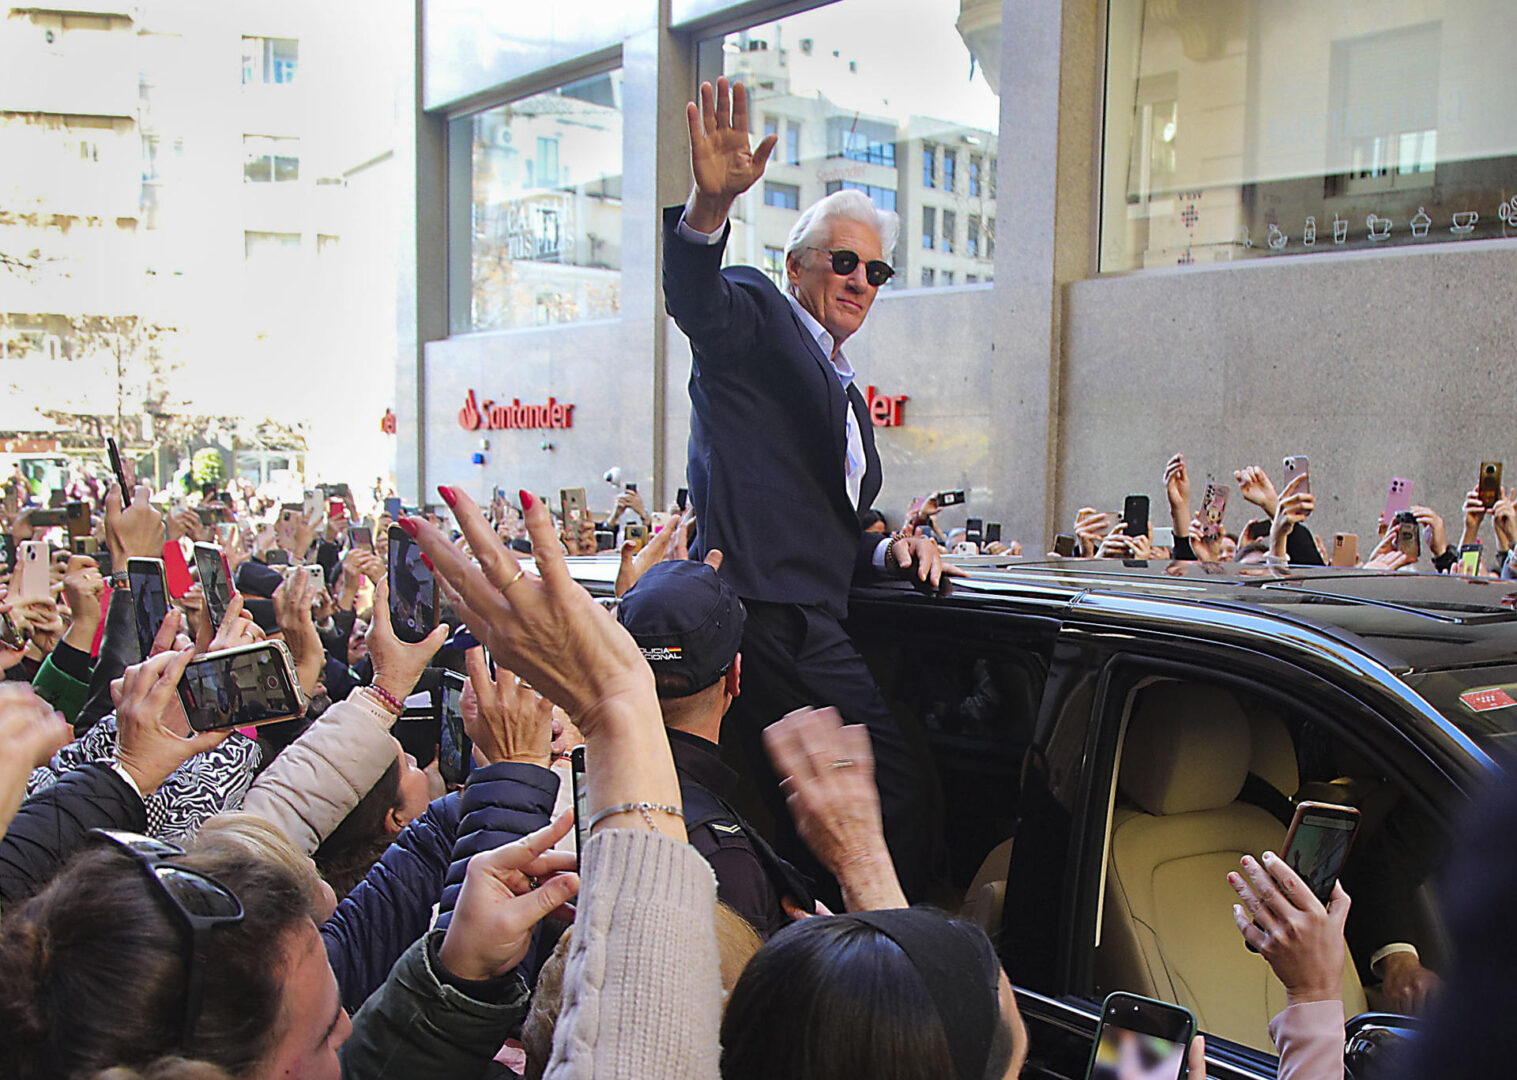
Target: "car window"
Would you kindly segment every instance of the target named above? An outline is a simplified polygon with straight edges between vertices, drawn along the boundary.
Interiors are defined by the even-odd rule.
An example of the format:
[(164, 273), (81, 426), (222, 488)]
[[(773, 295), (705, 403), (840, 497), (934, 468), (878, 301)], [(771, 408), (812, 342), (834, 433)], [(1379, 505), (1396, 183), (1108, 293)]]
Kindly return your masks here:
[[(1347, 1016), (1371, 1009), (1412, 1012), (1422, 1008), (1421, 995), (1406, 992), (1406, 973), (1415, 961), (1419, 986), (1433, 986), (1446, 955), (1432, 884), (1446, 840), (1424, 803), (1354, 747), (1328, 719), (1272, 689), (1243, 680), (1177, 676), (1169, 669), (1128, 662), (1109, 683), (1099, 723), (1115, 726), (1118, 748), (1115, 779), (1091, 797), (1109, 800), (1102, 854), (1102, 899), (1093, 934), (1092, 1001), (1118, 989), (1178, 1003), (1193, 1010), (1203, 1033), (1269, 1053), (1268, 1023), (1285, 1005), (1284, 989), (1260, 957), (1246, 950), (1232, 920), (1235, 895), (1225, 879), (1243, 854), (1284, 853), (1285, 832), (1298, 803), (1307, 800), (1353, 806), (1361, 812), (1361, 828), (1341, 879), (1354, 900), (1347, 932), (1349, 955), (1342, 981)], [(1398, 969), (1389, 986), (1381, 985), (1391, 966)]]
[(1052, 643), (1052, 627), (1023, 627), (1008, 618), (943, 617), (856, 604), (850, 629), (901, 727), (918, 750), (933, 803), (936, 842), (929, 900), (944, 909), (965, 914), (993, 930), (1000, 926), (1006, 881), (1021, 798), (1021, 778), (1048, 677)]

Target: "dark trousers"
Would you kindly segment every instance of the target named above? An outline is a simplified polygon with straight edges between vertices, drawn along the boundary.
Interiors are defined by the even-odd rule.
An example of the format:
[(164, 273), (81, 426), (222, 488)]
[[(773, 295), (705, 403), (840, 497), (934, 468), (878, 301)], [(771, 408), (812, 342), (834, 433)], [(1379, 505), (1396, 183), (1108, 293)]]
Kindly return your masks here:
[(865, 724), (870, 731), (887, 843), (906, 894), (912, 901), (922, 898), (928, 877), (931, 843), (927, 802), (923, 792), (920, 763), (888, 708), (864, 660), (836, 618), (814, 607), (744, 600), (747, 616), (742, 644), (741, 692), (724, 721), (723, 740), (740, 771), (752, 782), (774, 822), (775, 846), (780, 854), (816, 880), (820, 896), (836, 901), (837, 888), (797, 836), (775, 773), (762, 745), (762, 730), (796, 708), (835, 706), (848, 724)]

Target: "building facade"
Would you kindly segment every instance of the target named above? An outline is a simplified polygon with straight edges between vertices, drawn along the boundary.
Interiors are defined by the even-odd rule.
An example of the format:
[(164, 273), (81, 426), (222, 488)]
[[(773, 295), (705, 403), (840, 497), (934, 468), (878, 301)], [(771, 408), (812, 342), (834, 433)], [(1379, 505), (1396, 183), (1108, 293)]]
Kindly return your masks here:
[[(690, 184), (684, 107), (701, 80), (727, 74), (749, 87), (752, 136), (777, 136), (767, 176), (735, 206), (728, 258), (783, 276), (783, 245), (800, 209), (829, 191), (855, 185), (901, 217), (893, 278), (846, 352), (882, 406), (878, 439), (887, 472), (879, 506), (896, 520), (911, 496), (960, 486), (970, 493), (963, 514), (1003, 522), (1005, 535), (1041, 551), (1083, 504), (1113, 510), (1133, 491), (1161, 498), (1164, 461), (1184, 451), (1196, 486), (1299, 453), (1312, 459), (1320, 531), (1372, 532), (1391, 476), (1413, 478), (1419, 496), (1453, 518), (1482, 461), (1508, 457), (1505, 388), (1517, 371), (1511, 303), (1517, 255), (1517, 70), (1504, 59), (1517, 11), (1500, 0), (1223, 0), (839, 0), (826, 4), (673, 0), (667, 5), (578, 0), (541, 15), (470, 0), (419, 0), (420, 43), (406, 84), (416, 103), (407, 164), (417, 223), (404, 248), (397, 398), (402, 493), (420, 499), (440, 481), (546, 492), (587, 485), (593, 506), (609, 506), (613, 492), (596, 480), (614, 466), (662, 503), (684, 482), (689, 347), (662, 311), (659, 208), (683, 202)], [(469, 396), (501, 405), (573, 404), (572, 426), (498, 429), (464, 424)], [(510, 153), (519, 163), (483, 177), (480, 160)]]

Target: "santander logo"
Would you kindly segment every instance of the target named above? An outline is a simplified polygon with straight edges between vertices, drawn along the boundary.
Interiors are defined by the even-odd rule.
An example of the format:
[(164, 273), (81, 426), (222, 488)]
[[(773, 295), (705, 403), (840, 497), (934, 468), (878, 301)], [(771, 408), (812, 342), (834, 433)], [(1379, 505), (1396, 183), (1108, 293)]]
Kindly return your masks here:
[(519, 398), (513, 399), (510, 405), (487, 400), (478, 403), (474, 389), (467, 391), (465, 403), (458, 413), (459, 426), (465, 430), (564, 429), (572, 427), (575, 405), (558, 402), (551, 396), (545, 404), (522, 404)]

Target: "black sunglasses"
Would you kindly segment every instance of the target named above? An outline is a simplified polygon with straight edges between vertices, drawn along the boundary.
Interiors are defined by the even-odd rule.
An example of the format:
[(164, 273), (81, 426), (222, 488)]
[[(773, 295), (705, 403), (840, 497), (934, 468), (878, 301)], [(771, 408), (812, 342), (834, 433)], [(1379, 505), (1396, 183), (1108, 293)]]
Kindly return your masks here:
[[(861, 262), (859, 254), (849, 249), (824, 249), (812, 247), (808, 250), (826, 251), (831, 256), (831, 266), (834, 273), (840, 276), (850, 276)], [(868, 260), (865, 265), (867, 283), (876, 288), (882, 287), (893, 275), (894, 271), (889, 264), (881, 260)]]
[(194, 1033), (203, 1001), (205, 969), (211, 933), (216, 927), (240, 922), (244, 917), (244, 909), (240, 900), (229, 888), (213, 878), (194, 869), (175, 865), (170, 861), (185, 855), (184, 849), (172, 843), (125, 831), (93, 829), (91, 839), (111, 844), (133, 856), (143, 868), (189, 931), (190, 951), (186, 957), (186, 989), (179, 1049), (186, 1049)]

